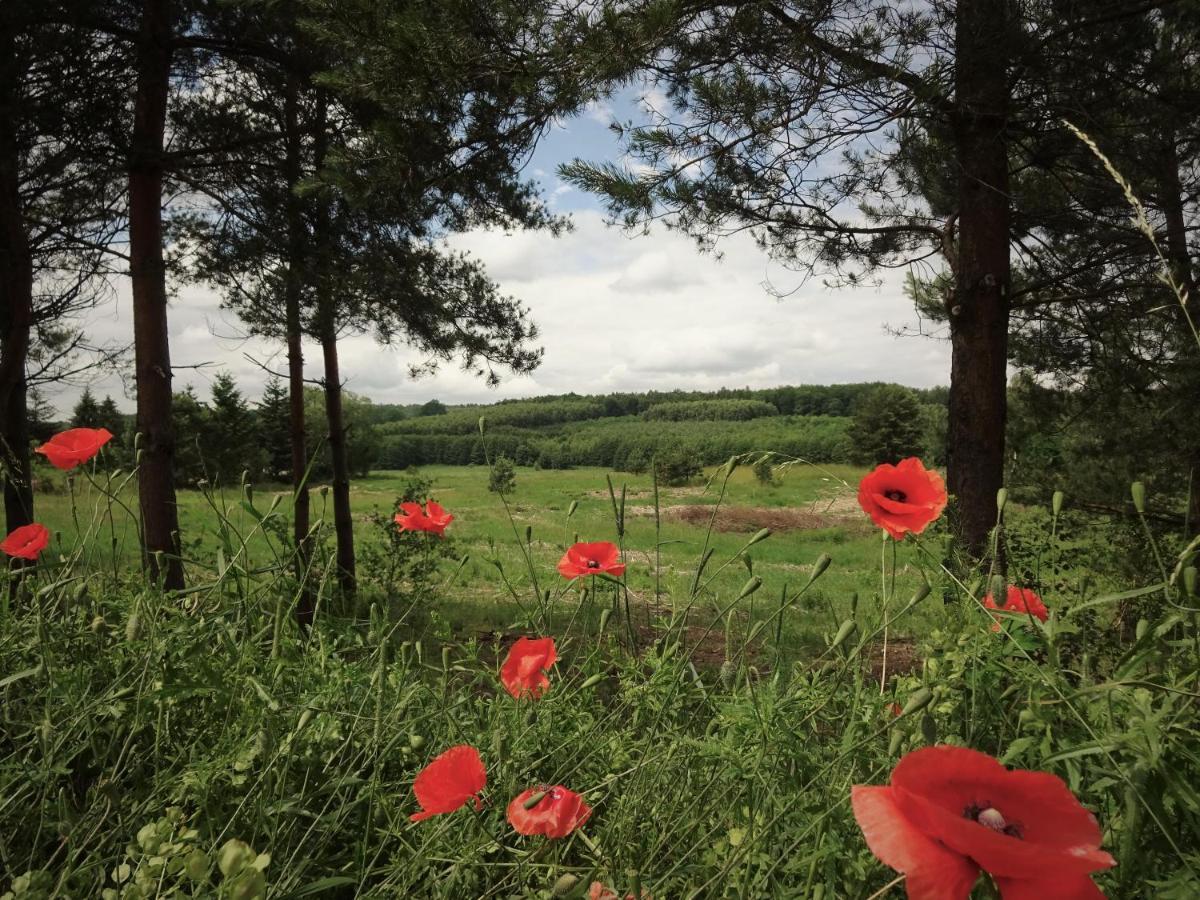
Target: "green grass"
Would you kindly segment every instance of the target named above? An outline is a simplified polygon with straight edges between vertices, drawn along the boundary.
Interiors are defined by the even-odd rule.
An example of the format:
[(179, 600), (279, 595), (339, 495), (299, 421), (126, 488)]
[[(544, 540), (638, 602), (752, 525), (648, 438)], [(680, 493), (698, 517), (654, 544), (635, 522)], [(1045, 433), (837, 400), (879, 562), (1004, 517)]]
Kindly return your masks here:
[[(376, 472), (351, 484), (359, 545), (383, 546), (383, 536), (370, 520), (372, 513), (389, 519), (396, 499), (415, 474), (432, 482), (430, 494), (457, 517), (448, 531), (448, 555), (469, 561), (455, 575), (455, 602), (442, 604), (441, 614), (458, 628), (481, 630), (508, 626), (519, 611), (490, 561), (498, 559), (513, 590), (529, 602), (532, 580), (521, 547), (529, 528), (528, 551), (543, 590), (562, 586), (553, 566), (574, 540), (618, 540), (613, 502), (605, 479), (611, 477), (618, 506), (624, 490), (627, 579), (633, 607), (646, 624), (664, 615), (689, 594), (695, 568), (706, 547), (713, 550), (698, 611), (720, 609), (733, 599), (750, 578), (747, 560), (764, 585), (745, 605), (746, 629), (778, 608), (781, 595), (802, 586), (823, 553), (833, 558), (817, 589), (784, 617), (784, 637), (790, 647), (812, 646), (821, 632), (834, 630), (847, 615), (855, 593), (866, 606), (875, 603), (880, 592), (881, 540), (853, 499), (862, 470), (850, 467), (794, 465), (783, 471), (776, 486), (761, 486), (748, 467), (739, 467), (725, 485), (716, 468), (688, 487), (660, 487), (657, 530), (652, 477), (595, 469), (545, 470), (517, 467), (517, 490), (505, 502), (487, 490), (487, 467), (428, 466), (414, 472)], [(60, 535), (54, 549), (86, 548), (89, 564), (112, 568), (111, 546), (117, 547), (118, 568), (131, 569), (137, 562), (135, 485), (112, 491), (121, 501), (110, 503), (98, 488), (105, 476), (96, 475), (95, 482), (76, 476), (74, 504), (69, 491), (38, 497), (38, 519)], [(242, 506), (239, 492), (182, 490), (178, 496), (182, 532), (193, 581), (215, 572), (223, 524), (245, 550), (245, 569), (271, 565), (286, 553)], [(817, 526), (779, 531), (741, 553), (757, 529), (754, 520), (763, 510), (808, 512)], [(708, 528), (706, 522), (680, 519), (680, 506), (718, 507), (717, 522), (748, 509), (735, 531)], [(254, 490), (253, 501), (260, 511), (275, 506), (280, 525), (290, 516), (291, 493), (279, 486)], [(923, 579), (913, 563), (913, 547), (900, 545), (896, 592), (907, 597)], [(313, 521), (332, 517), (331, 501), (318, 484), (312, 495)], [(570, 592), (557, 605), (569, 608), (576, 595)], [(369, 588), (373, 573), (369, 569), (359, 573)], [(455, 567), (449, 559), (441, 565), (448, 577)]]
[[(585, 602), (553, 570), (571, 540), (615, 538), (614, 516), (602, 470), (518, 472), (510, 519), (479, 468), (428, 468), (434, 496), (456, 515), (448, 544), (406, 538), (396, 545), (367, 518), (373, 508), (387, 514), (410, 473), (381, 473), (356, 484), (362, 592), (357, 604), (339, 603), (329, 590), (327, 545), (314, 576), (326, 606), (306, 633), (288, 615), (298, 587), (286, 569), (269, 571), (280, 544), (254, 529), (273, 499), (260, 489), (251, 508), (191, 491), (181, 495), (192, 588), (168, 595), (140, 582), (127, 517), (79, 483), (75, 498), (39, 495), (39, 517), (62, 532), (61, 559), (45, 558), (0, 605), (0, 891), (2, 900), (204, 898), (577, 898), (596, 880), (625, 893), (644, 888), (655, 898), (898, 898), (901, 884), (867, 849), (848, 803), (853, 784), (882, 784), (904, 753), (936, 742), (970, 746), (1018, 767), (1054, 772), (1096, 816), (1119, 867), (1097, 878), (1109, 898), (1190, 898), (1200, 893), (1196, 683), (1200, 682), (1194, 567), (1197, 545), (1179, 548), (1034, 510), (1014, 510), (1004, 533), (1011, 573), (1039, 585), (1054, 615), (1046, 625), (1012, 621), (997, 633), (977, 601), (988, 570), (945, 570), (938, 529), (897, 548), (893, 588), (891, 549), (853, 508), (854, 469), (791, 468), (780, 487), (760, 487), (747, 469), (734, 472), (721, 503), (736, 509), (809, 510), (847, 518), (821, 529), (778, 532), (743, 551), (750, 537), (664, 518), (660, 567), (650, 563), (656, 539), (647, 480), (626, 479), (626, 534), (633, 624), (648, 611), (659, 627), (631, 653), (624, 597), (609, 585)], [(435, 755), (461, 742), (478, 748), (489, 775), (484, 804), (413, 824), (413, 778)], [(595, 813), (580, 831), (558, 841), (517, 835), (504, 816), (509, 799), (537, 784), (562, 784), (583, 794)], [(499, 685), (498, 664), (515, 634), (553, 635), (560, 651), (547, 694), (538, 701), (514, 701)], [(880, 684), (875, 657), (885, 631), (915, 636), (914, 657)], [(1146, 574), (1109, 596), (1097, 590), (1093, 561), (1109, 557)], [(662, 491), (665, 509), (716, 503), (698, 487)], [(783, 642), (766, 627), (787, 584)], [(240, 840), (263, 871), (229, 865)], [(697, 561), (707, 540), (715, 551), (695, 591)], [(747, 595), (747, 554), (763, 587)], [(925, 578), (934, 593), (911, 604), (912, 587)], [(550, 600), (535, 599), (531, 579), (551, 588)], [(267, 526), (287, 526), (282, 499)], [(717, 638), (714, 648), (695, 637), (711, 627)], [(822, 551), (833, 557), (827, 569), (811, 569)]]

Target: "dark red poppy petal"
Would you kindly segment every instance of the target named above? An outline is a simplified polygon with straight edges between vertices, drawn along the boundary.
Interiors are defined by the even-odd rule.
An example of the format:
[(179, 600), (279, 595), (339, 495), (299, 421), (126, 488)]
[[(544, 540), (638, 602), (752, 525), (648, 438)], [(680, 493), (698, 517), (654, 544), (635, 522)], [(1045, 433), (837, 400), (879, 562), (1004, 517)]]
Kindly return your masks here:
[(909, 900), (966, 900), (978, 878), (979, 869), (971, 860), (949, 850), (920, 832), (899, 811), (889, 787), (853, 786), (851, 799), (855, 817), (873, 854), (886, 865), (906, 875), (905, 882)]
[[(914, 751), (901, 760), (892, 774), (893, 797), (899, 809), (916, 828), (955, 851), (970, 857), (991, 874), (1018, 878), (1061, 877), (1083, 874), (1113, 865), (1112, 857), (1099, 849), (1100, 830), (1093, 816), (1081, 806), (1062, 780), (1045, 772), (1008, 771), (993, 757), (965, 748), (941, 746)], [(1019, 839), (985, 827), (967, 816), (968, 810), (993, 807), (1020, 833)]]
[(1068, 879), (1050, 880), (1038, 880), (1003, 878), (995, 878), (996, 884), (1000, 892), (1002, 900), (1046, 900), (1050, 898), (1057, 900), (1104, 900), (1105, 895), (1087, 875), (1080, 875)]

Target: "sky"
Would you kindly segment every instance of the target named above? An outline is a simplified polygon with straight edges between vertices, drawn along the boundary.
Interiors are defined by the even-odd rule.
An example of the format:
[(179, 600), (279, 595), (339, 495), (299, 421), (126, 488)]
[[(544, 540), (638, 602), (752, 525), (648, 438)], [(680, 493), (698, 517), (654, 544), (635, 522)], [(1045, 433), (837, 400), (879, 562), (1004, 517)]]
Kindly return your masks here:
[[(526, 168), (556, 212), (570, 215), (574, 228), (559, 238), (536, 232), (475, 231), (451, 237), (450, 246), (477, 255), (504, 292), (525, 302), (546, 354), (540, 367), (528, 375), (506, 375), (496, 389), (452, 363), (444, 363), (436, 374), (413, 380), (408, 369), (421, 358), (402, 347), (381, 348), (369, 337), (349, 337), (338, 343), (345, 388), (380, 403), (477, 403), (547, 394), (815, 384), (880, 380), (922, 387), (948, 383), (950, 345), (944, 339), (895, 335), (896, 331), (919, 331), (918, 317), (902, 291), (903, 271), (886, 272), (878, 286), (828, 289), (816, 279), (806, 281), (772, 261), (744, 234), (721, 241), (719, 257), (699, 251), (691, 239), (658, 226), (645, 235), (610, 225), (597, 199), (560, 181), (557, 166), (574, 158), (622, 161), (622, 150), (608, 123), (642, 118), (642, 104), (663, 102), (631, 90), (555, 126), (540, 143)], [(257, 400), (270, 371), (285, 372), (286, 360), (280, 345), (247, 336), (235, 317), (221, 310), (219, 293), (203, 285), (178, 285), (168, 315), (176, 391), (190, 385), (205, 398), (216, 373), (230, 371), (248, 398)], [(114, 282), (114, 299), (89, 313), (84, 328), (91, 342), (129, 343), (132, 331), (129, 281), (121, 277)], [(124, 410), (133, 411), (132, 379), (110, 375), (96, 378), (89, 387), (100, 398), (110, 394)], [(81, 384), (44, 393), (64, 418), (82, 391)], [(307, 375), (314, 379), (323, 375), (319, 347), (306, 347)]]

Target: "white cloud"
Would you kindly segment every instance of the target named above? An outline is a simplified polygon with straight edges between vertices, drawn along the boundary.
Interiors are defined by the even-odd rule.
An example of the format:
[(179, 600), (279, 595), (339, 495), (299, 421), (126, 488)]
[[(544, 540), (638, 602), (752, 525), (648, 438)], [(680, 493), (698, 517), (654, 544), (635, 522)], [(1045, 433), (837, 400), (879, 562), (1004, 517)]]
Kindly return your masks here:
[[(543, 365), (530, 376), (508, 378), (495, 391), (452, 364), (433, 377), (412, 381), (406, 369), (420, 359), (410, 351), (379, 348), (369, 337), (349, 338), (341, 344), (342, 369), (348, 388), (382, 402), (421, 402), (435, 396), (446, 402), (477, 402), (547, 393), (679, 388), (762, 387), (788, 383), (826, 383), (880, 379), (924, 387), (948, 382), (949, 344), (922, 338), (895, 338), (884, 328), (916, 323), (912, 307), (901, 291), (902, 273), (886, 274), (882, 286), (832, 291), (810, 281), (783, 301), (771, 295), (763, 285), (794, 286), (796, 276), (771, 263), (749, 239), (739, 235), (721, 243), (722, 259), (699, 253), (690, 238), (656, 228), (648, 235), (632, 235), (606, 225), (598, 211), (575, 212), (575, 230), (557, 240), (541, 233), (476, 232), (454, 237), (450, 245), (478, 256), (504, 290), (524, 300), (539, 326), (546, 351)], [(234, 316), (221, 310), (218, 294), (203, 286), (181, 289), (169, 312), (173, 362), (180, 366), (213, 363), (205, 368), (178, 370), (176, 386), (191, 384), (205, 396), (215, 370), (230, 369), (250, 397), (257, 398), (268, 375), (248, 355), (281, 372), (285, 366), (280, 346), (260, 338), (234, 338), (244, 332)], [(92, 340), (130, 340), (129, 282), (121, 280), (115, 304), (95, 311), (87, 325)], [(306, 349), (309, 377), (319, 377), (322, 370), (319, 347)], [(75, 402), (77, 388), (50, 398), (62, 415)], [(93, 386), (95, 391), (121, 397), (121, 382), (111, 377)]]

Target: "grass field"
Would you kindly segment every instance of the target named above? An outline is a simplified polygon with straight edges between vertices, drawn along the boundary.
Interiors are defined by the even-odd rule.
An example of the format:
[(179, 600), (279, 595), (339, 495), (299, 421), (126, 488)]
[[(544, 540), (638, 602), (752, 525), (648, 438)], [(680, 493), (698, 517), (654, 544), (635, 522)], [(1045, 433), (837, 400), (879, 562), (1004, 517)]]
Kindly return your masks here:
[[(396, 499), (414, 477), (432, 482), (429, 494), (455, 515), (439, 573), (455, 580), (437, 612), (458, 633), (507, 626), (520, 611), (512, 595), (529, 600), (535, 577), (540, 590), (552, 589), (556, 609), (573, 611), (579, 598), (554, 571), (555, 563), (574, 540), (618, 540), (625, 550), (632, 615), (645, 625), (668, 615), (690, 596), (697, 564), (708, 548), (712, 550), (694, 608), (707, 629), (713, 618), (702, 613), (727, 607), (754, 574), (763, 586), (738, 605), (741, 626), (747, 628), (777, 611), (781, 597), (804, 585), (823, 553), (833, 560), (817, 585), (783, 616), (782, 643), (800, 649), (821, 632), (833, 632), (848, 613), (854, 593), (867, 609), (880, 597), (881, 537), (858, 508), (854, 492), (862, 471), (851, 467), (794, 465), (782, 470), (774, 486), (760, 485), (748, 467), (739, 467), (725, 483), (720, 469), (710, 469), (691, 486), (659, 489), (657, 522), (652, 478), (596, 469), (545, 470), (517, 467), (515, 492), (505, 499), (487, 490), (488, 470), (485, 466), (431, 466), (404, 472), (377, 472), (352, 484), (352, 499), (360, 548), (386, 552), (387, 536), (372, 518), (390, 519)], [(87, 563), (109, 569), (128, 568), (137, 562), (135, 486), (101, 476), (75, 478), (74, 490), (39, 496), (38, 518), (58, 534), (58, 550), (88, 554)], [(228, 557), (245, 547), (244, 567), (249, 570), (275, 563), (286, 551), (245, 507), (237, 490), (178, 493), (185, 550), (196, 577), (216, 568), (218, 547)], [(263, 513), (275, 503), (273, 522), (286, 530), (292, 500), (286, 488), (255, 489), (254, 506)], [(909, 596), (923, 578), (912, 564), (916, 553), (910, 542), (897, 548), (896, 596)], [(317, 484), (312, 496), (314, 520), (332, 518), (329, 495)], [(378, 599), (370, 590), (374, 573), (368, 563), (360, 573), (367, 598)], [(618, 536), (614, 504), (619, 509), (624, 494), (624, 536)], [(772, 534), (738, 555), (761, 528), (771, 528)]]

